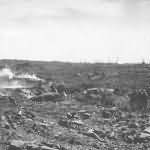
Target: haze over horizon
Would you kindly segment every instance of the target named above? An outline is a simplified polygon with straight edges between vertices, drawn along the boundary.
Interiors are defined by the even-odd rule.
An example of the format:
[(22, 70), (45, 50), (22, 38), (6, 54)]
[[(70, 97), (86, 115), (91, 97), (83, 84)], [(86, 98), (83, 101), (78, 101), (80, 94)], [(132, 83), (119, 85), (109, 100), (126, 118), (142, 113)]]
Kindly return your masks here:
[(118, 60), (120, 62), (140, 62), (143, 60), (150, 62), (150, 1), (146, 0), (0, 0), (0, 59), (28, 59), (32, 60), (65, 61), (82, 62), (86, 61), (93, 62), (114, 62)]

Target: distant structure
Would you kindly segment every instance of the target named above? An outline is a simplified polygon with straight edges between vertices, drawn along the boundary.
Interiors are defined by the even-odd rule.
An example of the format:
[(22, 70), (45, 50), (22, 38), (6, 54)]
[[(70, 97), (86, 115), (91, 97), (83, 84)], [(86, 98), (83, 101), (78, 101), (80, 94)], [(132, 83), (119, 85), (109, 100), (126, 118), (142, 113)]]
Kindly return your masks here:
[(143, 65), (146, 64), (145, 60), (143, 59), (142, 58), (142, 63)]

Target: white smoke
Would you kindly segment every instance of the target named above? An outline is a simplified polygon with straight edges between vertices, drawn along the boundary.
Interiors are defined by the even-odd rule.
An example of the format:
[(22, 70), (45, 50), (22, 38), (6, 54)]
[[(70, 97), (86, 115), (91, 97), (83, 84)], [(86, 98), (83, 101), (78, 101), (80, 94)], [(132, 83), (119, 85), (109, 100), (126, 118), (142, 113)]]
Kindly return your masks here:
[(39, 78), (34, 74), (31, 75), (27, 73), (22, 74), (18, 75), (17, 75), (14, 77), (22, 79), (20, 78), (24, 79), (27, 79), (35, 81), (43, 81), (43, 80)]
[(14, 74), (10, 68), (2, 68), (4, 69), (0, 70), (0, 78), (5, 78), (3, 77), (10, 79), (12, 79), (14, 76)]
[(34, 74), (24, 73), (18, 74), (17, 72), (13, 72), (10, 68), (6, 67), (0, 70), (0, 86), (1, 90), (3, 88), (10, 88), (14, 89), (19, 88), (25, 88), (29, 87), (28, 88), (32, 86), (30, 85), (28, 84), (30, 83), (26, 83), (25, 80), (22, 79), (25, 79), (31, 81), (44, 81), (44, 80), (39, 78)]

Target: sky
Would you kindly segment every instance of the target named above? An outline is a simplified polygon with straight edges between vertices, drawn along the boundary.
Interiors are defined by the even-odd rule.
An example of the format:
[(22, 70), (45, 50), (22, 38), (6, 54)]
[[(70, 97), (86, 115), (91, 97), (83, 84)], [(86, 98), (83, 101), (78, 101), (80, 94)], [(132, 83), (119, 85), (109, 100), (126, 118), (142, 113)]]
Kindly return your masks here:
[(117, 61), (121, 63), (132, 62), (140, 62), (143, 60), (150, 62), (150, 4), (149, 0), (0, 0), (0, 59), (25, 59), (34, 60), (55, 61), (53, 60), (62, 61), (85, 62), (115, 62)]

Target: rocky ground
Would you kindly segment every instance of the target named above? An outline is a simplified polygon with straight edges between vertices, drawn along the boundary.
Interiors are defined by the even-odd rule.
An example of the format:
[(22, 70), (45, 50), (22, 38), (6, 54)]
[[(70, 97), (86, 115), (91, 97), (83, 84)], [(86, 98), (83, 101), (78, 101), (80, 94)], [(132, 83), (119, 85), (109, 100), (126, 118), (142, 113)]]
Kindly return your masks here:
[[(146, 150), (150, 149), (150, 114), (148, 104), (149, 97), (148, 92), (143, 94), (144, 88), (141, 84), (142, 91), (137, 88), (136, 93), (132, 87), (127, 87), (128, 91), (124, 91), (124, 87), (117, 90), (114, 88), (95, 84), (94, 87), (87, 87), (89, 83), (100, 82), (104, 78), (104, 74), (93, 73), (88, 75), (89, 80), (87, 79), (83, 81), (85, 74), (80, 71), (75, 73), (75, 78), (80, 78), (84, 84), (84, 86), (70, 87), (70, 82), (60, 79), (48, 79), (43, 75), (36, 73), (36, 75), (40, 77), (37, 79), (22, 78), (18, 75), (24, 71), (19, 68), (15, 65), (10, 67), (15, 70), (15, 74), (12, 79), (8, 79), (8, 83), (13, 80), (19, 80), (19, 84), (23, 82), (24, 87), (12, 88), (12, 83), (10, 88), (0, 88), (0, 95), (0, 150), (137, 150)], [(24, 63), (26, 72), (30, 73), (31, 67)], [(7, 72), (2, 79), (5, 80), (9, 75)], [(147, 100), (146, 106), (143, 100)], [(30, 83), (31, 86), (24, 86)], [(117, 77), (117, 73), (112, 75)], [(65, 74), (64, 76), (71, 76), (70, 75)], [(141, 100), (137, 100), (139, 96)], [(138, 86), (141, 83), (137, 83)], [(132, 107), (136, 105), (136, 108)], [(87, 84), (85, 84), (87, 80)]]

